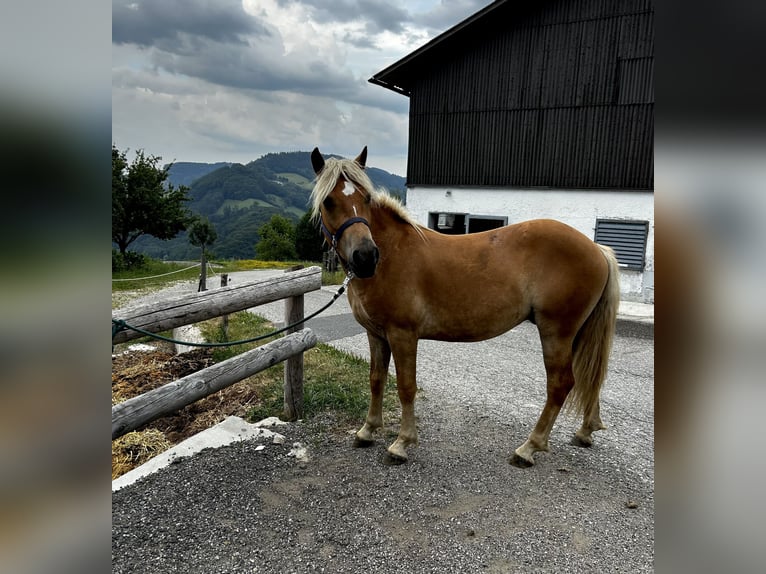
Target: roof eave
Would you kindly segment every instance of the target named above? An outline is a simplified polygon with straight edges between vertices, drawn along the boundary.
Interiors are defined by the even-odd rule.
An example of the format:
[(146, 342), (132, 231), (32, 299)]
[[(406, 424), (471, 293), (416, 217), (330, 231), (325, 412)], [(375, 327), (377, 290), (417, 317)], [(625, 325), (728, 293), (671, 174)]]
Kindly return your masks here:
[(374, 76), (370, 78), (369, 77), (368, 82), (383, 87), (392, 91), (396, 93), (404, 96), (409, 97), (411, 93), (411, 90), (403, 88), (395, 84), (391, 84), (380, 79), (376, 76)]

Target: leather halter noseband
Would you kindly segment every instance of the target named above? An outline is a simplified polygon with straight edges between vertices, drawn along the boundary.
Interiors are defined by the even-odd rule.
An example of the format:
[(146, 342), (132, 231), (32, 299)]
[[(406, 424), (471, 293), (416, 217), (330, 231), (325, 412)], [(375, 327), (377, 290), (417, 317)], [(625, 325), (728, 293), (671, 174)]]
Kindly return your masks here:
[(365, 218), (359, 217), (354, 217), (350, 218), (343, 223), (333, 235), (326, 226), (320, 215), (320, 220), (321, 228), (327, 237), (331, 239), (331, 247), (337, 251), (337, 245), (346, 229), (352, 225), (360, 222), (370, 228), (369, 222)]

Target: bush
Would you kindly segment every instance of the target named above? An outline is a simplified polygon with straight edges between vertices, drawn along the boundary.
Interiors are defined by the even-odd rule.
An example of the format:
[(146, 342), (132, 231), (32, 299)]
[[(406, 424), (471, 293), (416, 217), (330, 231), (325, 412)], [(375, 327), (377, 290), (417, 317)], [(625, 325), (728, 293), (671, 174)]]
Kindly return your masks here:
[(146, 265), (147, 259), (145, 255), (137, 252), (128, 251), (124, 254), (122, 254), (113, 248), (112, 253), (112, 272), (131, 270), (142, 268)]
[(297, 260), (297, 255), (295, 245), (295, 229), (290, 221), (286, 218), (279, 215), (274, 215), (268, 222), (259, 228), (258, 232), (261, 239), (255, 246), (256, 253), (259, 259), (265, 260), (282, 261)]
[(305, 214), (296, 226), (295, 233), (295, 242), (297, 255), (300, 260), (319, 262), (322, 261), (324, 238), (320, 230), (319, 220), (313, 221), (310, 212)]

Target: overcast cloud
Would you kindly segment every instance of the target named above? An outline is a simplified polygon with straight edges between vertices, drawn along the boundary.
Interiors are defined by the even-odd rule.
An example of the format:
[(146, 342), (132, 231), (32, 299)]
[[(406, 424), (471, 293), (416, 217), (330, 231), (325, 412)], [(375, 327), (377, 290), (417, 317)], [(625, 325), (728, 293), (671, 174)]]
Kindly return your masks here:
[(370, 77), (490, 3), (490, 0), (426, 0), (382, 2), (375, 0), (161, 0), (114, 1), (112, 10), (113, 112), (113, 140), (119, 149), (140, 149), (169, 161), (220, 161), (249, 162), (268, 152), (306, 150), (319, 146), (324, 152), (353, 156), (365, 145), (369, 146), (369, 164), (405, 176), (409, 99), (367, 82)]

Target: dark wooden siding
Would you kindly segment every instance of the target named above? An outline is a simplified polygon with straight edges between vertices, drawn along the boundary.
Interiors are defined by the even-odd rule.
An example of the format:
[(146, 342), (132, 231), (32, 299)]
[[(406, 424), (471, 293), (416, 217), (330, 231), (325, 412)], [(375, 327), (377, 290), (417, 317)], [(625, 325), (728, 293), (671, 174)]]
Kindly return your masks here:
[(480, 33), (460, 51), (424, 72), (412, 88), (410, 99), (410, 130), (408, 180), (409, 185), (454, 185), (632, 189), (653, 189), (653, 129), (654, 107), (653, 70), (653, 3), (649, 0), (578, 0), (541, 2), (542, 9), (518, 18), (508, 17), (507, 25), (484, 37)]

